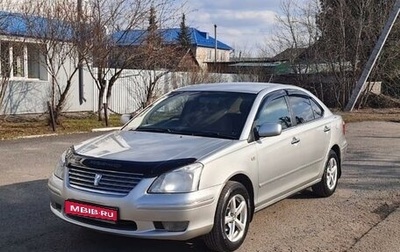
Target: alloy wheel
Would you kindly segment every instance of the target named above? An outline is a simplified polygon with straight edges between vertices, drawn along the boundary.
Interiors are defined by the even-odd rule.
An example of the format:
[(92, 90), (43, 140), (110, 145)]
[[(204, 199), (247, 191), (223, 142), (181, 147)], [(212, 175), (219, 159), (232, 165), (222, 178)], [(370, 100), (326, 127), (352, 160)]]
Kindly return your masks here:
[(241, 239), (244, 235), (246, 231), (247, 219), (248, 215), (247, 211), (248, 207), (245, 199), (242, 195), (238, 194), (231, 198), (227, 206), (224, 222), (225, 228), (225, 232), (226, 236), (231, 242), (235, 242)]
[(338, 169), (337, 162), (335, 158), (331, 158), (328, 163), (328, 165), (326, 175), (326, 179), (327, 187), (331, 190), (333, 190), (335, 188), (337, 181)]

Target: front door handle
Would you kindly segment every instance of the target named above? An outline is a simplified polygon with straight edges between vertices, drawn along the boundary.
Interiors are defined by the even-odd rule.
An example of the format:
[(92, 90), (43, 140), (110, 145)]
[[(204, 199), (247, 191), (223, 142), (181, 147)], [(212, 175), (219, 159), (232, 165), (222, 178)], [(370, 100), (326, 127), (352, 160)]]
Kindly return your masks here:
[(324, 132), (328, 132), (332, 129), (328, 126), (325, 126), (324, 128)]
[(300, 139), (299, 139), (295, 137), (293, 137), (291, 143), (292, 145), (296, 144), (300, 142)]

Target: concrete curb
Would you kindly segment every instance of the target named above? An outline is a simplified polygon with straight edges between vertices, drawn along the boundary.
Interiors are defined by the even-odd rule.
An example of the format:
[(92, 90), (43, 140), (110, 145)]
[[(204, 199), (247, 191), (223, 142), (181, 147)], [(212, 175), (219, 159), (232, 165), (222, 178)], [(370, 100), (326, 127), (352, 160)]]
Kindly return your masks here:
[[(37, 135), (20, 136), (10, 139), (7, 140), (18, 139), (29, 139), (45, 137), (56, 136), (60, 135), (77, 134), (81, 134), (91, 132), (105, 132), (117, 130), (121, 129), (121, 127), (109, 127), (105, 128), (96, 128), (86, 132), (84, 131), (74, 132), (58, 134), (60, 133), (39, 134)], [(6, 139), (1, 139), (0, 137), (0, 140), (4, 140)]]
[(38, 138), (42, 137), (55, 136), (60, 135), (57, 133), (52, 133), (48, 134), (43, 134), (37, 135), (21, 136), (14, 138), (16, 139), (27, 139)]

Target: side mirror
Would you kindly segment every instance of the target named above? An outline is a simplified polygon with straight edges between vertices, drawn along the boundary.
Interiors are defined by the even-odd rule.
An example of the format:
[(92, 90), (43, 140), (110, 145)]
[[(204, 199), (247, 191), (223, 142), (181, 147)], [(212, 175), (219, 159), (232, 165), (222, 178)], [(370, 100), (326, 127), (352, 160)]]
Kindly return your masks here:
[(268, 137), (277, 136), (281, 134), (282, 132), (282, 125), (278, 123), (264, 123), (259, 127), (255, 129), (256, 135), (258, 138), (263, 137)]
[(132, 118), (132, 114), (122, 114), (120, 120), (121, 124), (124, 125)]

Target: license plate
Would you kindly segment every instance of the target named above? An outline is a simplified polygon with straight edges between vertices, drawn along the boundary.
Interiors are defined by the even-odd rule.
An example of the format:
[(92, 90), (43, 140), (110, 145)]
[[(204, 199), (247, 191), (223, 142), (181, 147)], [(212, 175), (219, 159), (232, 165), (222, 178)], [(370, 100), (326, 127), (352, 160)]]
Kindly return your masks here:
[(112, 221), (116, 222), (118, 218), (118, 213), (117, 209), (100, 206), (84, 203), (71, 201), (67, 200), (64, 205), (64, 210), (66, 214), (77, 216), (86, 217), (90, 218), (97, 219)]

